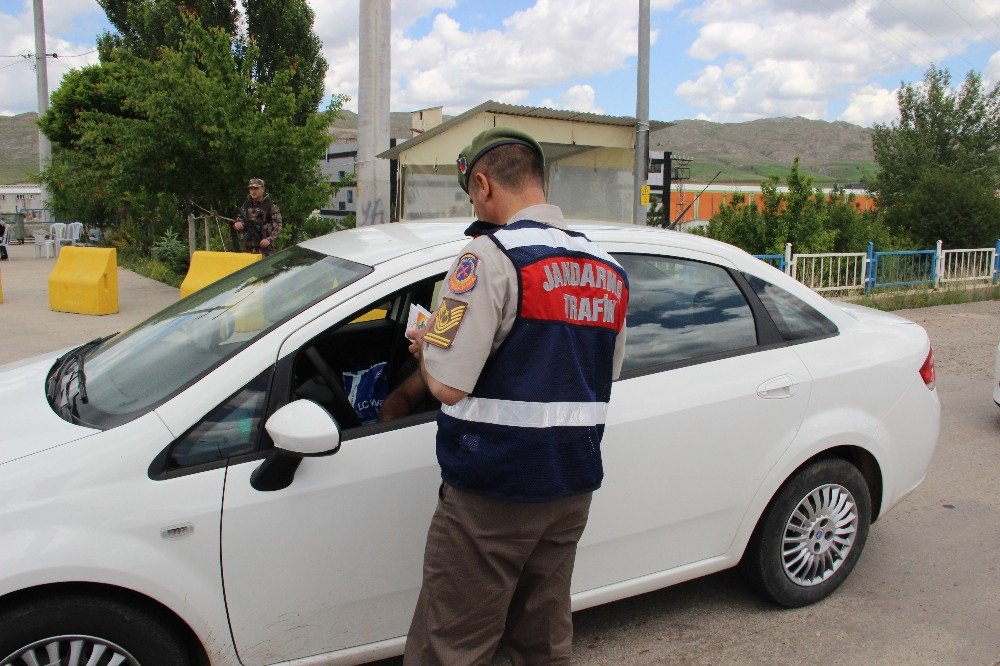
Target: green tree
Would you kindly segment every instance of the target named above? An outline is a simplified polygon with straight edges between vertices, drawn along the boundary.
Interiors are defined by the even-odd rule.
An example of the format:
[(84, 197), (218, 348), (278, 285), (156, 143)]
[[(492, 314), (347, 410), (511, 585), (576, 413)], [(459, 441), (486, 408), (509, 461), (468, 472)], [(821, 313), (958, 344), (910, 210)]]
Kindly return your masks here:
[[(983, 216), (990, 214), (989, 198), (1000, 188), (1000, 83), (985, 89), (980, 76), (971, 70), (962, 85), (953, 91), (949, 72), (932, 66), (919, 84), (903, 84), (898, 94), (899, 120), (889, 125), (876, 124), (873, 135), (874, 156), (880, 170), (869, 185), (882, 218), (897, 232), (909, 233), (918, 244), (929, 245), (940, 239), (950, 246), (992, 244), (1000, 230), (996, 217), (992, 226)], [(945, 210), (960, 217), (947, 219), (933, 213)], [(932, 187), (939, 201), (930, 201), (927, 190)]]
[(322, 44), (319, 38), (313, 31), (314, 13), (305, 0), (244, 0), (247, 30), (259, 50), (253, 73), (257, 82), (271, 83), (279, 72), (291, 72), (290, 85), (299, 92), (299, 108), (295, 119), (301, 124), (309, 114), (317, 108), (323, 96), (327, 63), (321, 53)]
[(761, 200), (745, 195), (734, 195), (721, 206), (702, 234), (740, 247), (753, 254), (782, 254), (787, 243), (792, 243), (797, 252), (862, 252), (871, 241), (883, 250), (907, 245), (906, 240), (892, 235), (882, 222), (873, 215), (859, 211), (852, 195), (848, 195), (840, 188), (827, 194), (813, 186), (812, 178), (801, 173), (796, 157), (786, 178), (784, 190), (779, 189), (779, 177), (773, 176), (761, 183)]
[[(259, 54), (252, 39), (238, 59), (229, 34), (217, 28), (206, 29), (194, 16), (185, 16), (179, 46), (162, 48), (156, 60), (144, 59), (127, 48), (115, 49), (96, 71), (73, 72), (53, 97), (52, 107), (40, 126), (65, 149), (55, 153), (52, 167), (44, 174), (58, 209), (82, 216), (112, 213), (114, 222), (139, 225), (145, 247), (187, 213), (208, 211), (230, 216), (244, 195), (246, 179), (255, 174), (264, 177), (287, 222), (294, 224), (327, 200), (330, 188), (320, 173), (319, 161), (329, 141), (328, 128), (336, 118), (342, 98), (336, 97), (328, 110), (307, 115), (302, 125), (295, 122), (301, 106), (301, 93), (291, 86), (292, 72), (279, 69), (271, 82), (256, 82), (252, 76)], [(109, 97), (110, 112), (91, 102)], [(100, 204), (87, 204), (87, 198), (97, 198)]]
[(203, 26), (220, 28), (229, 34), (235, 34), (240, 17), (234, 0), (124, 0), (97, 0), (116, 32), (112, 33), (106, 32), (99, 37), (98, 44), (100, 55), (103, 61), (115, 48), (126, 48), (136, 55), (149, 59), (155, 59), (162, 47), (178, 47), (184, 31), (183, 16), (196, 17)]

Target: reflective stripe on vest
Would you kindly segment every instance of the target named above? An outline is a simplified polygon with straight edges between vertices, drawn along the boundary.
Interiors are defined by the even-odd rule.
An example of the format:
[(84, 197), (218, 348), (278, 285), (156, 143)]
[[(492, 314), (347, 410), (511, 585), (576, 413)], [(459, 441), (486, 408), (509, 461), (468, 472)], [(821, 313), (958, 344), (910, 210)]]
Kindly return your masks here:
[(464, 398), (452, 406), (442, 405), (441, 411), (453, 418), (465, 421), (520, 427), (541, 428), (579, 426), (594, 426), (605, 423), (609, 404), (598, 402), (533, 402), (480, 398), (469, 396)]

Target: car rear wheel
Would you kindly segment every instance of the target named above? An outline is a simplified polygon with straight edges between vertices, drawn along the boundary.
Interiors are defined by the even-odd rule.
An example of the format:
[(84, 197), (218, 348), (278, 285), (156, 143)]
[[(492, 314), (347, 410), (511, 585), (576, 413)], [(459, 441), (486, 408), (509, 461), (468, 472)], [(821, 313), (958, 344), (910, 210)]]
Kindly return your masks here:
[(867, 483), (858, 469), (845, 460), (827, 459), (815, 462), (796, 473), (779, 491), (765, 512), (749, 544), (740, 568), (749, 583), (763, 595), (784, 606), (797, 607), (817, 602), (832, 593), (847, 577), (859, 558), (867, 538), (871, 516), (871, 501)]
[(59, 664), (69, 666), (174, 666), (194, 663), (183, 641), (165, 619), (143, 608), (122, 603), (110, 598), (98, 596), (74, 595), (55, 599), (25, 603), (0, 614), (0, 666), (25, 666), (35, 664)]

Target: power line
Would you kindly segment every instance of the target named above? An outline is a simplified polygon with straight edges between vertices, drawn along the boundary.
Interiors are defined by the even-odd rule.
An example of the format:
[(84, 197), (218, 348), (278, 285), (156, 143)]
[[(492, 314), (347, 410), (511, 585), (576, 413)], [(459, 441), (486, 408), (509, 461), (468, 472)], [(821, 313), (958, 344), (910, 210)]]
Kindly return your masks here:
[(920, 49), (899, 37), (891, 28), (875, 16), (869, 13), (865, 13), (856, 3), (852, 3), (855, 9), (861, 13), (868, 19), (873, 22), (884, 31), (884, 33), (892, 37), (911, 53), (915, 53), (921, 56), (927, 62), (933, 64), (934, 60)]
[(8, 68), (20, 64), (30, 62), (30, 57), (27, 57), (22, 60), (16, 61), (0, 67), (0, 70)]
[[(880, 41), (873, 35), (866, 30), (835, 10), (823, 0), (819, 0), (821, 4), (827, 8), (832, 14), (840, 18), (869, 38), (871, 42), (879, 46), (895, 55), (904, 61), (909, 60), (907, 56), (898, 52)], [(933, 63), (929, 59), (928, 63)]]
[(895, 11), (899, 15), (917, 27), (938, 44), (942, 46), (948, 51), (949, 55), (957, 57), (965, 61), (968, 65), (974, 69), (975, 65), (966, 58), (960, 53), (954, 51), (946, 45), (938, 38), (934, 37), (924, 26), (918, 23), (911, 17), (907, 15), (892, 4), (889, 0), (884, 0), (885, 4)]
[(995, 48), (1000, 48), (992, 39), (980, 32), (978, 28), (962, 15), (954, 9), (948, 1), (949, 0), (942, 0), (943, 3), (957, 16), (971, 28), (983, 39), (991, 44)]
[(1000, 23), (984, 10), (980, 4), (976, 0), (972, 0), (973, 4), (975, 4), (978, 9), (982, 12), (984, 16), (988, 19), (995, 25), (1000, 29)]

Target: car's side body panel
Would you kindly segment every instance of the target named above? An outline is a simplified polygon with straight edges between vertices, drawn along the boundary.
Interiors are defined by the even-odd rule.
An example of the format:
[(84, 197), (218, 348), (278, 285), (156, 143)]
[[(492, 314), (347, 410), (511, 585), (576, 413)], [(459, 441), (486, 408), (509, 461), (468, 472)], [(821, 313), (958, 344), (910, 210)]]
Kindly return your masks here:
[[(82, 582), (125, 588), (158, 601), (184, 619), (217, 663), (235, 663), (222, 594), (222, 581), (218, 566), (219, 520), (225, 469), (158, 482), (150, 480), (145, 472), (149, 462), (173, 437), (154, 412), (125, 425), (21, 460), (16, 475), (31, 482), (0, 484), (0, 544), (0, 596), (44, 585)], [(163, 538), (162, 529), (182, 527), (177, 538)]]

